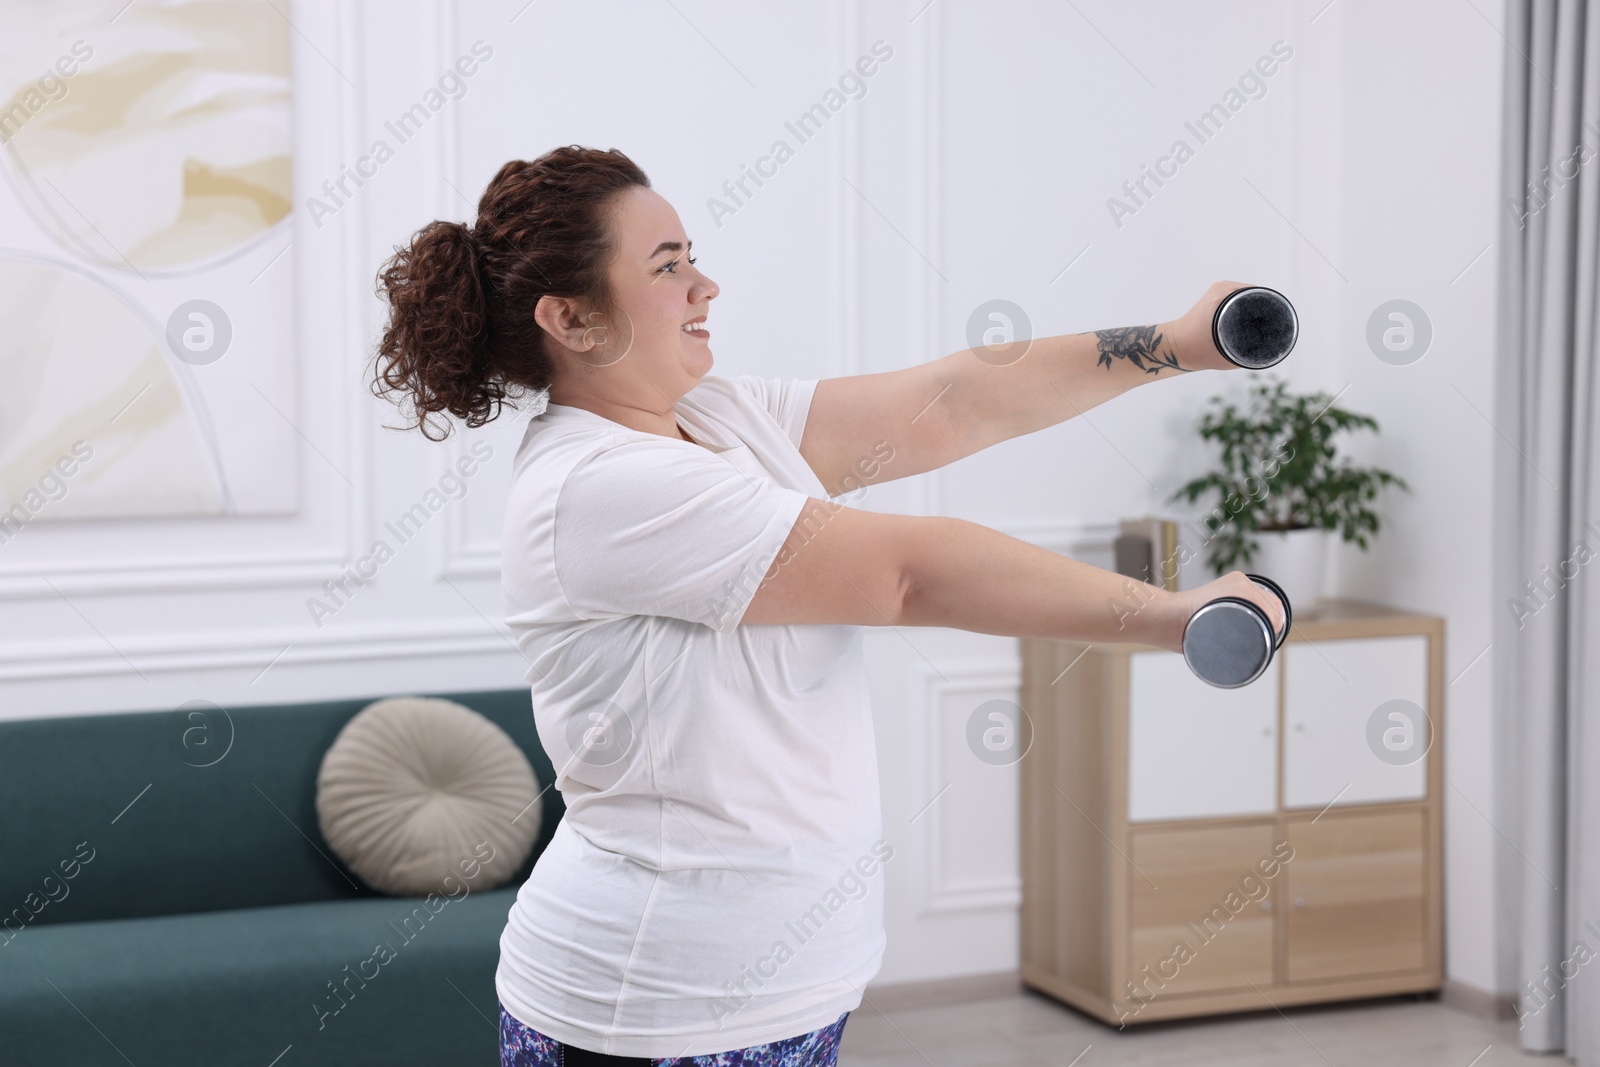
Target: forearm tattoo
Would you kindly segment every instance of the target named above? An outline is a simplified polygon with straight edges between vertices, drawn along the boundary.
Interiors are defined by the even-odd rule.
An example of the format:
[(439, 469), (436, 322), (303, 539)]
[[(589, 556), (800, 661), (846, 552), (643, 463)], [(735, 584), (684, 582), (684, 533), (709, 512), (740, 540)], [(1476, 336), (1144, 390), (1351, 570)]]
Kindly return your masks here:
[(1113, 366), (1113, 358), (1124, 359), (1150, 374), (1157, 374), (1164, 368), (1187, 372), (1178, 362), (1176, 353), (1155, 326), (1138, 326), (1095, 331), (1099, 356), (1098, 363), (1109, 369)]

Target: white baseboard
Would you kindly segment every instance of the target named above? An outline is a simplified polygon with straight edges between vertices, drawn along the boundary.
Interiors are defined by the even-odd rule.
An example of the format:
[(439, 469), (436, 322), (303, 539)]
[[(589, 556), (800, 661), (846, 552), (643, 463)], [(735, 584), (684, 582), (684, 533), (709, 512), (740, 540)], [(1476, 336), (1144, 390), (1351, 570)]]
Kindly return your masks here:
[(884, 1012), (913, 1009), (1020, 995), (1024, 992), (1019, 969), (941, 979), (880, 985), (869, 983), (864, 995), (861, 1007)]
[(1516, 1018), (1516, 994), (1496, 994), (1462, 982), (1446, 979), (1440, 990), (1440, 1003), (1465, 1014), (1492, 1020), (1507, 1020)]

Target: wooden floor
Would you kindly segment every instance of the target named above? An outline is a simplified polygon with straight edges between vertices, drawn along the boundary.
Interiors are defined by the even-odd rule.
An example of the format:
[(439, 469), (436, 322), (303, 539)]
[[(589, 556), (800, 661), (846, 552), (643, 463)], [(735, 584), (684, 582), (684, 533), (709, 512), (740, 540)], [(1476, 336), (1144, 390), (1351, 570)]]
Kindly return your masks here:
[(1566, 1062), (1563, 1057), (1538, 1057), (1520, 1052), (1515, 1020), (1497, 1022), (1469, 1015), (1430, 999), (1398, 998), (1150, 1024), (1118, 1031), (1040, 994), (1025, 990), (1021, 995), (957, 1004), (879, 1012), (865, 1000), (848, 1018), (841, 1041), (840, 1067), (1148, 1067), (1222, 1065), (1233, 1067), (1329, 1067), (1494, 1067), (1511, 1064)]

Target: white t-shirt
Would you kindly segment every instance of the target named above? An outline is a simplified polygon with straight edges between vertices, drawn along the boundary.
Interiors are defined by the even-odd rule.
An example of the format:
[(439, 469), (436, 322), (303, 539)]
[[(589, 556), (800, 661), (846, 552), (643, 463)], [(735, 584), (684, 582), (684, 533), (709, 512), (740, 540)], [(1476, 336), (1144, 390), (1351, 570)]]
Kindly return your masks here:
[(882, 864), (894, 855), (882, 835), (878, 772), (860, 625), (737, 625), (808, 498), (829, 495), (798, 450), (816, 380), (704, 376), (674, 407), (680, 424), (700, 444), (634, 430), (581, 408), (555, 404), (530, 421), (515, 459), (502, 544), (507, 621), (526, 660), (537, 729), (567, 812), (516, 898), (500, 941), (496, 991), (511, 1016), (560, 1041), (610, 1054), (654, 1057), (703, 1055), (796, 1036), (832, 1023), (855, 1007), (884, 954)]

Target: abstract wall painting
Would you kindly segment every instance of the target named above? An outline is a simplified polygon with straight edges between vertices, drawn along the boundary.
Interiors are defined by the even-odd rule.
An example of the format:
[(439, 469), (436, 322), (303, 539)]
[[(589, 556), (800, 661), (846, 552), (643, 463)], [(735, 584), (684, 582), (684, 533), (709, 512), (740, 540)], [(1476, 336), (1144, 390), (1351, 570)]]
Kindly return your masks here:
[(271, 0), (7, 0), (0, 63), (0, 543), (34, 521), (143, 516), (225, 516), (292, 512), (297, 506), (292, 226), (290, 23)]

